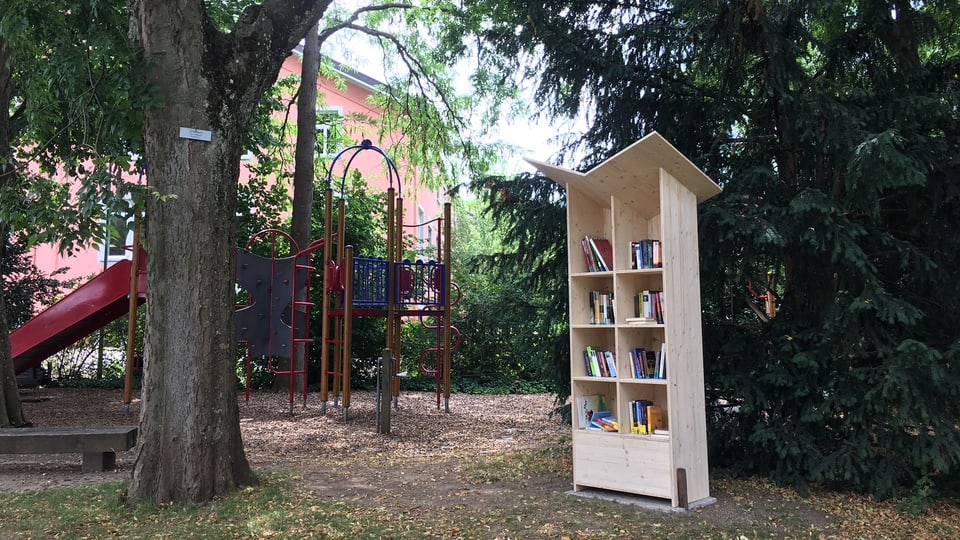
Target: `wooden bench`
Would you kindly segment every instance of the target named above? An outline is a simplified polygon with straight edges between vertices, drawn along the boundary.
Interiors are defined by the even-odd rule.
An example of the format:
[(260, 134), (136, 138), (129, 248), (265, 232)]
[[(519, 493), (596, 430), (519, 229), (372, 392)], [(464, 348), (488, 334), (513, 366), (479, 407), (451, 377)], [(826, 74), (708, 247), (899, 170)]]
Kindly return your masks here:
[(128, 450), (136, 445), (137, 427), (130, 426), (120, 427), (41, 427), (0, 429), (0, 453), (12, 454), (82, 453), (82, 472), (92, 472), (114, 469), (116, 464), (116, 452)]

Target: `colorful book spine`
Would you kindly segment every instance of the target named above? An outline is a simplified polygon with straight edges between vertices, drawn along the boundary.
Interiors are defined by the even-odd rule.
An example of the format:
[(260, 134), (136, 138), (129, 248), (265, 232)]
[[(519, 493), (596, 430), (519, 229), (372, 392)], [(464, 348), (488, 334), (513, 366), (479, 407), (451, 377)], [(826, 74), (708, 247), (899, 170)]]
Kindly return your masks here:
[(636, 269), (641, 269), (662, 268), (662, 250), (660, 241), (653, 239), (644, 239), (642, 240), (630, 242), (631, 260), (631, 268)]

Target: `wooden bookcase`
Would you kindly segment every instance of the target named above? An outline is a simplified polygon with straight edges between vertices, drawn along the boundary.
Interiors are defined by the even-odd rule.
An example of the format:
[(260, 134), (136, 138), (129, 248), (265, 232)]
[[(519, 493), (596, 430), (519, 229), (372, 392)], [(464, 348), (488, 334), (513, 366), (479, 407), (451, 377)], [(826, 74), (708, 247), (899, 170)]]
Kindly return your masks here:
[[(566, 188), (568, 229), (573, 470), (573, 489), (597, 488), (669, 500), (672, 507), (690, 507), (710, 501), (708, 474), (697, 231), (697, 204), (721, 192), (718, 186), (655, 131), (584, 174), (579, 172), (528, 159), (541, 173)], [(581, 424), (577, 408), (584, 396), (603, 395), (606, 408), (619, 422), (619, 431), (598, 431)], [(632, 401), (648, 400), (661, 408), (666, 435), (638, 434), (631, 428)], [(636, 378), (630, 351), (640, 348), (666, 352), (666, 378)], [(663, 323), (628, 324), (625, 319), (635, 317), (634, 296), (645, 291), (662, 291)], [(609, 240), (614, 252), (610, 271), (588, 271), (582, 240), (585, 236)], [(633, 269), (631, 242), (649, 239), (660, 240), (662, 267)], [(583, 352), (588, 346), (613, 352), (617, 377), (590, 376)], [(590, 292), (613, 293), (614, 324), (595, 324), (591, 318)]]

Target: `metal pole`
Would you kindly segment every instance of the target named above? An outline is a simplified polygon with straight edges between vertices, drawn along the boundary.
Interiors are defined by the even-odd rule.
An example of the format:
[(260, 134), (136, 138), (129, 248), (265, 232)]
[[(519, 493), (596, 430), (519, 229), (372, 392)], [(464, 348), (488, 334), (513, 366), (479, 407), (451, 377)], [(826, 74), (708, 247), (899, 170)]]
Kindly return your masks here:
[(330, 299), (330, 281), (332, 277), (328, 263), (331, 259), (332, 227), (332, 190), (328, 187), (324, 192), (324, 243), (322, 261), (323, 281), (322, 279), (321, 336), (320, 392), (321, 406), (321, 413), (325, 415), (328, 396), (328, 380), (330, 325), (329, 315)]
[(353, 246), (346, 246), (344, 263), (346, 271), (344, 287), (343, 345), (342, 350), (343, 415), (344, 422), (349, 419), (350, 396), (351, 388), (352, 340), (352, 312), (354, 277), (354, 260)]
[(390, 397), (392, 384), (392, 354), (389, 348), (385, 348), (382, 352), (380, 367), (380, 374), (378, 382), (378, 399), (377, 403), (378, 409), (377, 417), (378, 417), (377, 427), (380, 434), (390, 434), (391, 424), (391, 402)]
[[(98, 354), (96, 376), (96, 380), (101, 380), (103, 372), (104, 350), (104, 346), (105, 332), (103, 328), (98, 329)], [(105, 272), (108, 267), (108, 258), (110, 250), (110, 245), (112, 236), (109, 227), (107, 227), (103, 244), (103, 250), (102, 271)]]
[(128, 313), (128, 326), (125, 368), (124, 399), (124, 415), (129, 415), (132, 398), (133, 374), (133, 358), (135, 350), (136, 326), (136, 320), (139, 291), (140, 244), (140, 221), (138, 213), (135, 218), (130, 285)]
[(451, 279), (452, 275), (451, 266), (451, 205), (448, 201), (444, 206), (444, 222), (443, 226), (444, 244), (444, 250), (443, 259), (445, 263), (444, 290), (443, 329), (443, 344), (442, 353), (444, 406), (446, 414), (450, 412), (449, 403), (451, 384), (451, 321)]

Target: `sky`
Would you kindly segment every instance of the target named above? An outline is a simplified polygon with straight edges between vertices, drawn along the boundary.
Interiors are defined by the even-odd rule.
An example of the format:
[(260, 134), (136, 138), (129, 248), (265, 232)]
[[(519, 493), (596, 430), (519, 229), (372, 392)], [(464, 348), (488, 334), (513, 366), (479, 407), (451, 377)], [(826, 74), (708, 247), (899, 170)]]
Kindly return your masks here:
[[(503, 121), (493, 133), (498, 141), (489, 140), (486, 142), (503, 142), (519, 148), (518, 153), (506, 159), (504, 173), (511, 174), (536, 171), (534, 167), (522, 159), (526, 156), (541, 161), (552, 162), (555, 154), (560, 147), (550, 139), (559, 131), (568, 132), (576, 128), (577, 123), (572, 121), (555, 123), (527, 118), (514, 118)], [(323, 44), (322, 53), (348, 65), (369, 76), (382, 81), (388, 78), (384, 71), (384, 61), (379, 48), (371, 45), (365, 36), (354, 33), (340, 32)], [(460, 93), (471, 92), (467, 77), (471, 70), (470, 66), (461, 66)]]

